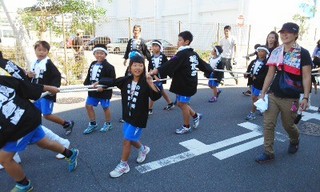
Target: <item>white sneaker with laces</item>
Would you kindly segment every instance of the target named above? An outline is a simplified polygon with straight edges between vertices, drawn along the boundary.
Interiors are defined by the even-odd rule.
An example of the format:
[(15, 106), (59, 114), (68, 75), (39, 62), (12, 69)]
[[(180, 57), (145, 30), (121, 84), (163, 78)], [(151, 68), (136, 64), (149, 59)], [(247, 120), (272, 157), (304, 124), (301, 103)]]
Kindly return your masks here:
[(191, 131), (191, 128), (188, 128), (183, 126), (181, 127), (176, 129), (176, 134), (183, 134), (187, 133)]
[(202, 114), (198, 113), (197, 112), (197, 117), (192, 120), (194, 121), (193, 128), (197, 128), (199, 125), (200, 121), (202, 118)]
[(136, 163), (141, 163), (145, 161), (147, 154), (150, 152), (150, 148), (149, 147), (144, 145), (144, 150), (143, 151), (139, 150), (138, 156), (136, 161), (138, 162)]
[[(65, 138), (65, 142), (63, 143), (61, 143), (64, 147), (68, 149), (70, 145), (70, 141), (66, 139)], [(57, 154), (56, 157), (58, 159), (63, 159), (66, 157), (62, 154)]]
[(125, 173), (128, 173), (130, 170), (130, 168), (128, 164), (123, 162), (120, 162), (116, 167), (114, 170), (109, 173), (110, 177), (115, 178), (119, 177)]

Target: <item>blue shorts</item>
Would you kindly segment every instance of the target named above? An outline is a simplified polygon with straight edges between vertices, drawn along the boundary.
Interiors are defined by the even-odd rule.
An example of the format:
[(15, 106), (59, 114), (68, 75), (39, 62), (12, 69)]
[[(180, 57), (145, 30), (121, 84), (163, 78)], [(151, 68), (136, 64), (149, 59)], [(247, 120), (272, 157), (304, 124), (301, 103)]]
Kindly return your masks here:
[[(214, 80), (209, 80), (208, 85), (210, 87), (218, 87), (219, 85), (219, 83)], [(214, 75), (212, 74), (210, 74), (210, 78), (214, 78)]]
[(209, 80), (208, 85), (210, 87), (218, 87), (219, 85), (219, 83), (214, 80)]
[(253, 86), (252, 87), (252, 95), (255, 96), (259, 96), (261, 92), (261, 90), (257, 89)]
[(41, 98), (34, 102), (34, 105), (40, 110), (43, 115), (51, 115), (53, 111), (54, 102), (51, 100), (45, 98)]
[(91, 97), (87, 97), (86, 104), (87, 105), (93, 106), (95, 107), (100, 103), (103, 109), (108, 109), (110, 106), (110, 100), (108, 99), (104, 99)]
[(38, 142), (44, 138), (45, 136), (45, 134), (43, 130), (41, 125), (34, 130), (23, 137), (16, 141), (6, 143), (6, 144), (3, 148), (4, 151), (13, 153), (22, 151), (26, 149), (27, 145), (33, 144)]
[(184, 103), (190, 103), (191, 97), (185, 96), (177, 95), (177, 102)]
[(163, 89), (163, 83), (161, 82), (154, 82), (155, 86), (157, 86), (161, 92)]
[(130, 141), (138, 142), (140, 140), (142, 133), (142, 128), (136, 127), (130, 124), (125, 122), (123, 126), (123, 129), (124, 139)]

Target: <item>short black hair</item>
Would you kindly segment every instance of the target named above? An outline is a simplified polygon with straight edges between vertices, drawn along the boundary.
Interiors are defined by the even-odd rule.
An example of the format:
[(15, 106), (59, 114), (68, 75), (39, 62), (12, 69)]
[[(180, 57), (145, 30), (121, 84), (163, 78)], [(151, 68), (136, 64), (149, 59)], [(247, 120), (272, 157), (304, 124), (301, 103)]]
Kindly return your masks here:
[(50, 51), (50, 45), (47, 41), (43, 41), (39, 40), (41, 41), (37, 41), (34, 46), (34, 50), (35, 49), (41, 45), (42, 46), (49, 51)]
[(142, 29), (141, 25), (134, 25), (133, 28), (133, 32), (135, 28), (139, 28), (141, 33)]
[(191, 32), (189, 31), (182, 31), (184, 32), (180, 32), (178, 36), (182, 38), (186, 41), (187, 40), (189, 40), (189, 43), (190, 45), (193, 40), (193, 36)]
[(231, 26), (227, 25), (224, 27), (224, 31), (225, 29), (230, 30), (231, 30)]

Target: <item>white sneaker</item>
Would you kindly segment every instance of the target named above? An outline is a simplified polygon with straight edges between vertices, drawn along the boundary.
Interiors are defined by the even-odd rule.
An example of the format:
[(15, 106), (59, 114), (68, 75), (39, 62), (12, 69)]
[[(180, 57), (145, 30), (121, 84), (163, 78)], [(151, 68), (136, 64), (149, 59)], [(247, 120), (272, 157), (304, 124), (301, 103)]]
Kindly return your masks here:
[[(66, 148), (68, 149), (70, 146), (70, 141), (69, 140), (65, 140), (67, 141), (63, 144), (62, 145)], [(56, 157), (58, 159), (63, 159), (66, 157), (62, 154), (57, 154)]]
[(0, 170), (5, 168), (0, 164)]
[(191, 128), (188, 128), (183, 126), (181, 127), (176, 129), (176, 134), (183, 134), (191, 132)]
[(138, 156), (136, 161), (138, 162), (136, 163), (141, 163), (145, 161), (146, 157), (146, 155), (150, 152), (150, 148), (149, 147), (144, 145), (144, 150), (143, 151), (139, 150)]
[(109, 173), (110, 177), (115, 178), (119, 177), (125, 173), (128, 173), (130, 170), (130, 168), (128, 164), (123, 162), (120, 162), (116, 167), (114, 170)]
[(193, 128), (197, 128), (199, 126), (200, 122), (200, 121), (202, 118), (202, 114), (198, 113), (197, 112), (197, 117), (192, 120), (194, 121)]

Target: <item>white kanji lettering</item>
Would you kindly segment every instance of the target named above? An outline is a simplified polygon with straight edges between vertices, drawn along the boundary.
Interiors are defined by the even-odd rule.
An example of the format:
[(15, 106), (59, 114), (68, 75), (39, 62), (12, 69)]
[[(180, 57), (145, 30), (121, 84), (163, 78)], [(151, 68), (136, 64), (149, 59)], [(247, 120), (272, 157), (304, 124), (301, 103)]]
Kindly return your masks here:
[(196, 68), (199, 63), (196, 55), (193, 55), (189, 57), (189, 61), (191, 62), (191, 76), (196, 76), (197, 74), (197, 72)]
[(12, 116), (11, 119), (11, 123), (15, 124), (16, 125), (18, 123), (25, 111), (25, 110), (18, 107), (15, 111), (14, 114), (13, 118)]

